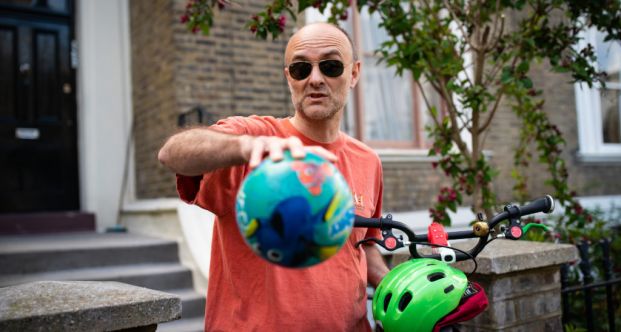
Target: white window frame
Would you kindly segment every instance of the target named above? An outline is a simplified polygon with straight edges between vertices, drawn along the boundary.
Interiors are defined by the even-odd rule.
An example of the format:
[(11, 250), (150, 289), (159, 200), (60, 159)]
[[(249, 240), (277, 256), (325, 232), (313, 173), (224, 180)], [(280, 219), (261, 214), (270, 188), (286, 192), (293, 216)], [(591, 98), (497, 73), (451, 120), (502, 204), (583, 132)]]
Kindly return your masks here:
[[(411, 118), (413, 129), (412, 136), (412, 140), (372, 140), (367, 137), (365, 129), (358, 126), (364, 126), (364, 101), (361, 100), (362, 86), (366, 83), (361, 79), (356, 88), (349, 96), (348, 104), (351, 111), (347, 113), (348, 121), (353, 122), (355, 130), (349, 133), (351, 136), (360, 138), (375, 149), (380, 155), (386, 154), (393, 158), (408, 160), (417, 160), (426, 155), (428, 150), (429, 143), (425, 138), (424, 125), (419, 123), (424, 116), (419, 112), (426, 112), (426, 109), (420, 109), (421, 105), (412, 105), (411, 114)], [(318, 22), (327, 22), (328, 16), (323, 14), (314, 8), (308, 8), (305, 12), (306, 24)], [(351, 37), (355, 42), (360, 51), (359, 57), (364, 66), (365, 56), (361, 50), (363, 46), (359, 35), (361, 31), (354, 31)], [(410, 79), (412, 93), (413, 103), (418, 103), (423, 100), (416, 100), (416, 93), (420, 94), (418, 87), (412, 79)], [(354, 30), (359, 29), (357, 26), (360, 14), (349, 8), (350, 19), (353, 20)], [(363, 108), (362, 114), (358, 114), (358, 106)], [(402, 79), (406, 80), (408, 79), (405, 75)]]
[[(407, 161), (434, 161), (438, 159), (438, 156), (431, 157), (427, 157), (428, 149), (431, 143), (425, 139), (426, 135), (422, 125), (418, 124), (419, 128), (413, 128), (414, 142), (417, 142), (411, 146), (404, 146), (401, 142), (387, 141), (371, 141), (370, 143), (378, 153), (383, 160), (388, 161), (402, 162)], [(306, 24), (318, 22), (327, 22), (328, 17), (314, 8), (308, 8), (305, 12), (305, 19)], [(466, 76), (472, 78), (473, 75), (471, 66), (472, 60), (472, 54), (466, 53), (464, 59), (466, 62), (466, 71), (460, 74), (461, 79)], [(416, 117), (416, 123), (420, 123), (425, 115), (420, 112), (429, 112), (423, 104), (422, 108), (417, 111), (412, 110), (412, 120)], [(472, 148), (471, 135), (468, 130), (462, 129), (460, 135), (470, 150)], [(357, 119), (357, 115), (349, 113), (345, 115), (354, 118), (349, 121), (355, 121), (359, 125), (364, 125), (362, 120)], [(417, 89), (421, 88), (411, 79), (413, 93), (422, 93)], [(356, 97), (354, 92), (349, 97), (348, 104), (352, 105)], [(455, 25), (451, 25), (451, 29), (457, 34), (462, 34)], [(350, 8), (350, 17), (358, 20), (357, 13), (352, 13)], [(457, 106), (461, 108), (461, 104), (457, 97), (453, 98)], [(413, 94), (413, 103), (418, 103), (422, 100), (417, 100)], [(361, 81), (356, 89), (361, 89), (359, 86), (365, 83)], [(358, 48), (361, 49), (360, 41), (357, 41)], [(421, 107), (421, 105), (413, 107)], [(354, 22), (354, 25), (358, 23)], [(363, 57), (361, 56), (361, 62)]]
[[(584, 83), (575, 83), (574, 87), (576, 99), (577, 124), (578, 128), (578, 142), (579, 144), (578, 157), (582, 162), (621, 162), (621, 144), (617, 143), (603, 143), (603, 137), (601, 99), (600, 91), (601, 85), (596, 83), (591, 87)], [(597, 40), (595, 28), (591, 28), (584, 33), (584, 37), (579, 44), (579, 50), (590, 44), (596, 47)], [(616, 88), (621, 88), (618, 84), (614, 84)], [(598, 64), (594, 64), (596, 68)]]

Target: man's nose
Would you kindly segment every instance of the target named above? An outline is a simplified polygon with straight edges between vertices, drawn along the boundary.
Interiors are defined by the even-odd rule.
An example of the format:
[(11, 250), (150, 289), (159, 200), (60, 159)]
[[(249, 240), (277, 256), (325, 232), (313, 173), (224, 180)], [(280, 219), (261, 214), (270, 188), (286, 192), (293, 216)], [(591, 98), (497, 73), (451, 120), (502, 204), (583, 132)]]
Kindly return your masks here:
[(320, 85), (325, 83), (325, 78), (323, 74), (321, 72), (318, 65), (313, 65), (310, 75), (309, 79), (309, 83), (312, 85)]

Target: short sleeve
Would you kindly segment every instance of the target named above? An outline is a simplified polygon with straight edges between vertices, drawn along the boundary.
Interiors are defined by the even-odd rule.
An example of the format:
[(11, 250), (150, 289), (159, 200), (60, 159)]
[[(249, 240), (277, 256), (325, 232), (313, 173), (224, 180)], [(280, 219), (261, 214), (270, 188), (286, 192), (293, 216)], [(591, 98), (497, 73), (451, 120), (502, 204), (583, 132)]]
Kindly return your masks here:
[[(214, 213), (218, 216), (223, 216), (233, 211), (237, 192), (241, 182), (248, 171), (246, 165), (223, 168), (198, 176), (186, 176), (178, 174), (176, 176), (177, 191), (180, 199), (189, 204), (195, 204)], [(251, 126), (250, 121), (242, 117), (233, 117), (221, 120), (208, 128), (219, 132), (230, 134), (239, 135), (247, 134), (248, 130)]]

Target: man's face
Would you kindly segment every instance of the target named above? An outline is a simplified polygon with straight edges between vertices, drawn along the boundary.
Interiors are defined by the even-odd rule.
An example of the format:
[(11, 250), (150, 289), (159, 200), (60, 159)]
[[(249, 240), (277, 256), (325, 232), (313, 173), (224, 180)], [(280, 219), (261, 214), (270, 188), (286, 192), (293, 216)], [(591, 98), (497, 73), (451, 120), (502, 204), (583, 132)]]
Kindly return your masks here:
[[(298, 114), (305, 119), (317, 121), (333, 119), (343, 109), (347, 99), (349, 89), (354, 87), (358, 79), (360, 63), (354, 61), (351, 47), (347, 38), (341, 31), (327, 24), (316, 24), (305, 27), (293, 36), (289, 42), (285, 55), (285, 72), (290, 90), (292, 101)], [(344, 66), (343, 73), (337, 77), (330, 77), (320, 71), (319, 62), (325, 60), (340, 60)], [(294, 79), (289, 70), (289, 65), (300, 61), (312, 63), (311, 74), (302, 79)]]

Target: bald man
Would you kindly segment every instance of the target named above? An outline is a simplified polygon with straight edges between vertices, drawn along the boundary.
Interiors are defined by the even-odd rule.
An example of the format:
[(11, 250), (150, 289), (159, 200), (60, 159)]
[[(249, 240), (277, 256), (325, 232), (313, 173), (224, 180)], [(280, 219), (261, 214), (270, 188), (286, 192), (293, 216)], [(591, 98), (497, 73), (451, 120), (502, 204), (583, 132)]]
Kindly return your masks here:
[(181, 199), (211, 211), (216, 215), (214, 230), (205, 319), (205, 331), (370, 331), (366, 315), (366, 284), (376, 286), (388, 270), (377, 248), (371, 245), (354, 246), (364, 237), (380, 237), (378, 229), (354, 228), (348, 240), (338, 253), (323, 263), (308, 268), (289, 269), (268, 263), (255, 255), (240, 236), (235, 219), (235, 196), (243, 179), (266, 156), (276, 161), (282, 160), (284, 150), (289, 150), (294, 158), (302, 158), (310, 151), (327, 158), (342, 172), (355, 197), (355, 214), (367, 217), (380, 217), (383, 185), (381, 163), (376, 153), (365, 145), (340, 131), (344, 108), (349, 92), (359, 80), (360, 62), (355, 59), (352, 42), (344, 31), (330, 24), (320, 23), (305, 26), (292, 36), (286, 48), (284, 73), (288, 83), (295, 112), (291, 118), (276, 118), (268, 116), (233, 117), (222, 120), (210, 127), (189, 129), (170, 137), (158, 154), (159, 161), (177, 174), (177, 188)]

